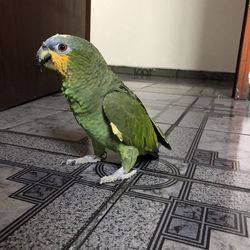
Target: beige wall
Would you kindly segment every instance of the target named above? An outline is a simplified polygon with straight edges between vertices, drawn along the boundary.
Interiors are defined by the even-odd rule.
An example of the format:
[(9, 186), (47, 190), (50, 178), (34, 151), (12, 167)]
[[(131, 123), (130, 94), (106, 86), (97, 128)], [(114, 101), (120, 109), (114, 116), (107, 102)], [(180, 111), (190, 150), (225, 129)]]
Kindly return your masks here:
[(92, 0), (91, 25), (91, 40), (101, 52), (110, 65), (134, 66), (141, 67), (164, 68), (194, 70), (218, 71), (227, 72), (234, 72), (235, 68), (238, 50), (244, 10), (245, 0)]

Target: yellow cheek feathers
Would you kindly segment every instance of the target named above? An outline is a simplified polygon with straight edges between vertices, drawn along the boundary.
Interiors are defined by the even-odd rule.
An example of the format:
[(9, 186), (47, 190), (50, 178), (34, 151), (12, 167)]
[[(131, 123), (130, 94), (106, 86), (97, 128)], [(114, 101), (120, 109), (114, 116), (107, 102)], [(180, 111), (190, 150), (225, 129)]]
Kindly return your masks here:
[(51, 60), (56, 70), (60, 72), (63, 76), (67, 76), (67, 67), (69, 59), (70, 58), (66, 55), (62, 55), (58, 54), (55, 52), (51, 50), (49, 52), (51, 56)]

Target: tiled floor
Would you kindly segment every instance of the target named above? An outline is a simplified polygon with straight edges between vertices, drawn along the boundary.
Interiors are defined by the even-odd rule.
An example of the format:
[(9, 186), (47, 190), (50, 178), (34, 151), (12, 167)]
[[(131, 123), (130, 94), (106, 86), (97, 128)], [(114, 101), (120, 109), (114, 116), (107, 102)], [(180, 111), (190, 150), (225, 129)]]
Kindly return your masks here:
[(142, 159), (138, 164), (138, 174), (127, 181), (114, 184), (101, 185), (97, 184), (100, 176), (111, 173), (117, 168), (117, 158), (113, 155), (108, 157), (109, 162), (93, 165), (70, 166), (60, 165), (63, 160), (91, 152), (91, 146), (85, 133), (76, 123), (63, 96), (59, 93), (0, 113), (0, 241), (0, 249), (33, 249), (37, 250), (78, 249), (140, 249), (189, 250), (193, 249), (232, 250), (250, 250), (249, 228), (250, 223), (250, 102), (235, 101), (230, 98), (231, 90), (231, 83), (208, 82), (157, 78), (149, 80), (134, 80), (126, 81), (127, 85), (132, 88), (145, 105), (149, 113), (165, 132), (172, 146), (172, 152), (160, 147), (160, 159), (153, 161)]

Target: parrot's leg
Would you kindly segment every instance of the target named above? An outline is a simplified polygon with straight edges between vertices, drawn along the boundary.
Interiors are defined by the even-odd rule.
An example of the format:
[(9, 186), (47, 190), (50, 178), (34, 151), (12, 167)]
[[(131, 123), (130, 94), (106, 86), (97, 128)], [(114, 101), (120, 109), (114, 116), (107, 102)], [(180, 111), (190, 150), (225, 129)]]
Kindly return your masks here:
[(60, 164), (73, 165), (77, 165), (87, 163), (92, 163), (101, 161), (101, 158), (95, 155), (86, 155), (86, 156), (74, 159), (69, 159), (65, 161), (64, 161)]
[(92, 139), (92, 144), (94, 152), (94, 154), (102, 159), (105, 159), (107, 156), (107, 154), (105, 150), (105, 147), (94, 139)]
[(126, 174), (124, 168), (122, 167), (120, 168), (111, 175), (102, 177), (100, 181), (100, 184), (111, 182), (115, 182), (117, 180), (122, 180), (127, 179), (134, 175), (135, 173), (136, 175), (137, 170), (134, 170)]
[(101, 161), (101, 159), (105, 159), (106, 157), (105, 147), (101, 144), (96, 141), (97, 140), (92, 139), (92, 143), (94, 151), (94, 155), (89, 155), (79, 158), (73, 159), (69, 159), (63, 162), (62, 163), (62, 164), (71, 165), (77, 165), (87, 163), (92, 163)]
[(135, 174), (136, 174), (137, 170), (132, 170), (134, 171), (129, 172), (131, 168), (135, 165), (139, 152), (136, 148), (132, 146), (128, 146), (121, 144), (119, 148), (119, 150), (121, 157), (122, 163), (122, 167), (115, 172), (111, 175), (102, 177), (100, 181), (100, 184), (111, 182), (115, 182), (117, 180), (123, 180), (129, 178)]

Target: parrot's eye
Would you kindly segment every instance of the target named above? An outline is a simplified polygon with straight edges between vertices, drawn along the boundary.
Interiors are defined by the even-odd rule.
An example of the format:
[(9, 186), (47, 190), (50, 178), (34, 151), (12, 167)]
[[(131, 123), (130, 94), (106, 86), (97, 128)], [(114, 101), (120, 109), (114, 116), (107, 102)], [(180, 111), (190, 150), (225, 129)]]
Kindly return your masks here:
[(54, 45), (54, 49), (57, 53), (62, 54), (66, 54), (71, 51), (71, 49), (68, 45), (63, 43), (61, 43), (57, 44), (55, 47)]
[(66, 51), (67, 49), (67, 45), (65, 44), (59, 44), (58, 46), (58, 50), (62, 52)]

